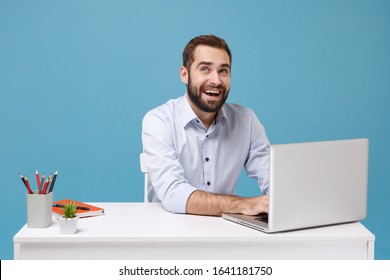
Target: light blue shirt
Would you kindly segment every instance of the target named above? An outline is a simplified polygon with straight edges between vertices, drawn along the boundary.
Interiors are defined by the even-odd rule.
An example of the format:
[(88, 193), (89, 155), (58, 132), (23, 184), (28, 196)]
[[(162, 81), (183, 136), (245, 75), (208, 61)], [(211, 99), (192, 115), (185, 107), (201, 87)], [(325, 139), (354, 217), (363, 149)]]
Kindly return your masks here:
[(193, 191), (198, 190), (221, 194), (233, 194), (243, 166), (248, 176), (256, 179), (262, 192), (267, 194), (269, 186), (269, 148), (270, 144), (262, 125), (252, 110), (238, 105), (225, 103), (217, 115), (216, 121), (207, 129), (197, 117), (191, 108), (185, 96), (183, 96), (153, 109), (146, 114), (143, 120), (142, 131), (143, 151), (145, 155), (145, 161), (155, 193), (154, 201), (160, 201), (167, 210), (176, 213), (185, 213), (187, 200)]

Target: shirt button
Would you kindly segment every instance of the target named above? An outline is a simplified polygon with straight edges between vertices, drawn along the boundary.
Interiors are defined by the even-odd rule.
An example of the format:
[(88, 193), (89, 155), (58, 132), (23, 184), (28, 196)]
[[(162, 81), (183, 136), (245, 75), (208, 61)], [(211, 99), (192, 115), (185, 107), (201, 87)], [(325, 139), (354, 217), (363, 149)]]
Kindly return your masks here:
[(207, 156), (205, 159), (208, 163), (209, 159)]
[(208, 181), (207, 184), (209, 187), (211, 183)]

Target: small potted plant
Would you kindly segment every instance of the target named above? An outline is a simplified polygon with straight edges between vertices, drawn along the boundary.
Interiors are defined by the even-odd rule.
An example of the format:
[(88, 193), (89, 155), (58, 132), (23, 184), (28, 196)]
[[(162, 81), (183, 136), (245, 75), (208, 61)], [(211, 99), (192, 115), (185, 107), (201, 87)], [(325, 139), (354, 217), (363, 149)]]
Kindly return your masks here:
[(77, 226), (79, 218), (76, 214), (77, 210), (77, 207), (73, 201), (72, 201), (68, 204), (64, 204), (62, 209), (63, 215), (59, 220), (60, 230), (61, 233), (68, 234), (72, 234), (76, 232), (77, 230)]

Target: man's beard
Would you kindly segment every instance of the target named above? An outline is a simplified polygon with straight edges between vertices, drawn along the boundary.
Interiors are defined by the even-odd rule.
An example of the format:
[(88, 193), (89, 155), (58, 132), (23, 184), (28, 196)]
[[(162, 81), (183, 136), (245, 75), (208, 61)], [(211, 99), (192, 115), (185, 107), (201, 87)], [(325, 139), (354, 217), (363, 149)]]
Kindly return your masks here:
[[(187, 88), (187, 92), (190, 99), (196, 107), (202, 111), (210, 113), (214, 112), (218, 112), (222, 107), (227, 99), (229, 92), (223, 85), (221, 85), (217, 87), (207, 86), (204, 84), (200, 85), (199, 91), (196, 87), (192, 86), (191, 80), (190, 76), (189, 78)], [(220, 93), (222, 97), (219, 101), (207, 102), (202, 99), (202, 92), (206, 89), (217, 89), (223, 91)]]

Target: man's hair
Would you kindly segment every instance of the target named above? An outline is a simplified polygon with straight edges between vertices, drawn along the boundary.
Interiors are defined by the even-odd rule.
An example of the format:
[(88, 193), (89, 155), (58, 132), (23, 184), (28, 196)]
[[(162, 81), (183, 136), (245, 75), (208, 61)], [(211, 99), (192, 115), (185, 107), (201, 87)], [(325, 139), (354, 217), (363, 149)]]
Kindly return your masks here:
[(231, 66), (232, 60), (232, 55), (230, 50), (227, 44), (223, 39), (218, 37), (214, 35), (201, 35), (190, 40), (186, 46), (183, 52), (183, 66), (189, 71), (192, 64), (194, 60), (194, 53), (197, 46), (202, 45), (222, 49), (224, 49), (227, 53), (229, 57), (230, 63)]

